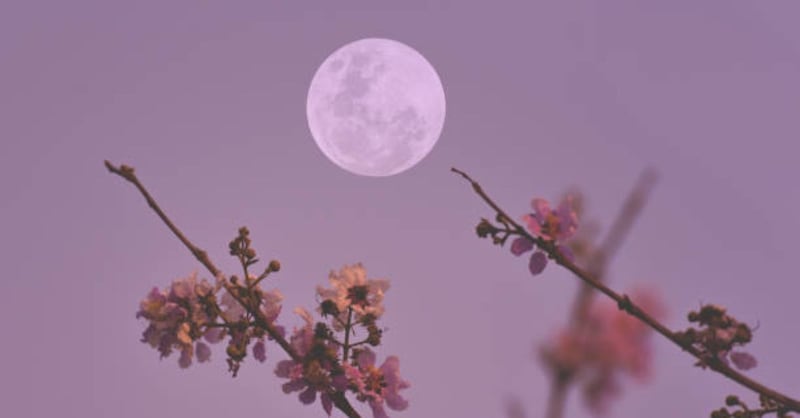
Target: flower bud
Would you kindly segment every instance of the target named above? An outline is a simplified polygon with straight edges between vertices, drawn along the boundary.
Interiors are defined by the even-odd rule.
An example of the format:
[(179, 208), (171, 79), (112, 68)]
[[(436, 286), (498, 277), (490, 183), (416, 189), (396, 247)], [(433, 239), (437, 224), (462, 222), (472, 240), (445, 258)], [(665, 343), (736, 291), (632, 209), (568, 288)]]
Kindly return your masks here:
[(245, 347), (239, 344), (229, 344), (227, 348), (226, 347), (226, 352), (231, 359), (235, 361), (240, 361), (244, 358), (246, 354)]
[(373, 323), (372, 323), (367, 327), (369, 334), (366, 342), (372, 346), (376, 346), (380, 345), (382, 335), (382, 331)]
[(271, 260), (268, 267), (271, 272), (276, 272), (280, 271), (281, 266), (279, 261), (277, 260)]
[(727, 395), (725, 402), (727, 406), (734, 406), (740, 404), (740, 401), (738, 397), (734, 395), (729, 395), (728, 397)]
[(492, 225), (485, 219), (481, 219), (480, 223), (476, 227), (476, 233), (480, 238), (484, 238), (493, 233), (495, 229), (493, 225)]
[(325, 299), (320, 305), (321, 313), (323, 317), (330, 315), (337, 316), (340, 312), (335, 302), (329, 299)]

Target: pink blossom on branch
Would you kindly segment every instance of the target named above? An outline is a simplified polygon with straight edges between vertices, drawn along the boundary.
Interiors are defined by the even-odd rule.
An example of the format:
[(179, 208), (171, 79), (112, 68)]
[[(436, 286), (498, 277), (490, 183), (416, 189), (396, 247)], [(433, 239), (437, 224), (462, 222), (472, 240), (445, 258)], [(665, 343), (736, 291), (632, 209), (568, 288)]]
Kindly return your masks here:
[(354, 386), (359, 400), (368, 402), (373, 412), (374, 418), (389, 418), (384, 408), (384, 403), (391, 409), (398, 411), (405, 410), (408, 406), (408, 401), (400, 395), (400, 391), (409, 387), (409, 383), (401, 378), (399, 374), (399, 359), (395, 356), (388, 356), (381, 366), (376, 367), (376, 355), (368, 347), (357, 352), (354, 364), (344, 364), (345, 374), (350, 384)]
[(523, 216), (522, 219), (526, 223), (528, 228), (531, 233), (545, 240), (552, 241), (563, 241), (572, 237), (576, 231), (578, 226), (578, 221), (577, 214), (573, 206), (573, 200), (570, 196), (566, 196), (561, 202), (555, 211), (551, 210), (548, 200), (540, 198), (534, 198), (531, 203), (534, 212)]
[[(188, 277), (175, 280), (168, 289), (160, 290), (155, 286), (142, 302), (135, 317), (147, 319), (149, 323), (143, 334), (142, 341), (158, 349), (162, 358), (167, 357), (175, 350), (180, 352), (178, 363), (182, 369), (191, 366), (194, 356), (200, 363), (210, 361), (211, 349), (206, 343), (214, 344), (222, 341), (226, 336), (230, 337), (228, 348), (229, 361), (239, 362), (244, 356), (244, 349), (253, 337), (259, 339), (253, 349), (253, 356), (260, 361), (264, 361), (266, 357), (263, 332), (254, 328), (240, 329), (234, 332), (226, 324), (246, 320), (246, 310), (226, 289), (218, 299), (218, 294), (222, 288), (222, 278), (218, 279), (214, 286), (205, 280), (198, 281), (195, 273)], [(278, 290), (265, 291), (256, 285), (251, 291), (259, 295), (259, 308), (268, 322), (274, 323), (280, 312), (283, 297)], [(283, 327), (276, 326), (280, 333)]]
[(298, 398), (302, 403), (307, 405), (314, 402), (319, 391), (322, 406), (327, 414), (331, 414), (333, 403), (327, 392), (332, 385), (339, 390), (345, 389), (340, 373), (333, 373), (336, 364), (338, 352), (338, 346), (315, 335), (314, 322), (310, 313), (302, 308), (296, 308), (294, 312), (301, 316), (306, 324), (302, 327), (295, 329), (290, 338), (290, 344), (300, 357), (299, 361), (291, 360), (283, 360), (278, 363), (275, 370), (276, 376), (290, 380), (281, 387), (284, 393), (300, 392)]
[[(530, 202), (535, 212), (523, 215), (522, 220), (531, 234), (544, 240), (554, 242), (559, 252), (569, 259), (573, 258), (571, 249), (562, 243), (574, 235), (578, 227), (578, 219), (576, 211), (573, 207), (573, 199), (568, 195), (561, 202), (555, 211), (551, 210), (549, 204), (545, 199), (535, 198)], [(529, 262), (529, 271), (534, 275), (541, 274), (548, 262), (548, 258), (544, 251), (537, 249), (531, 256)], [(512, 241), (511, 248), (512, 254), (519, 256), (533, 249), (535, 245), (532, 241), (525, 237), (518, 237)]]
[(159, 350), (161, 358), (168, 357), (174, 349), (180, 351), (179, 365), (183, 368), (189, 367), (196, 350), (200, 361), (207, 361), (210, 353), (205, 344), (196, 348), (193, 343), (202, 336), (205, 326), (215, 320), (215, 315), (205, 308), (204, 301), (211, 297), (219, 288), (212, 285), (205, 280), (198, 282), (196, 273), (185, 278), (174, 280), (169, 289), (159, 290), (156, 286), (150, 291), (145, 299), (141, 301), (139, 310), (136, 314), (136, 318), (144, 318), (149, 321), (149, 325), (143, 333), (141, 341)]

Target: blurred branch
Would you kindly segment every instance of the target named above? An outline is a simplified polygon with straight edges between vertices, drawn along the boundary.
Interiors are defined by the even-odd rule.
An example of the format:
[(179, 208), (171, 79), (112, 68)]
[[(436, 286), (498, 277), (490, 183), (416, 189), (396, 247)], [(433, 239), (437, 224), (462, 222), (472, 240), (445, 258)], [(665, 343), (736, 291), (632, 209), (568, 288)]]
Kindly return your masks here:
[[(170, 230), (187, 248), (202, 265), (216, 278), (224, 278), (221, 271), (215, 266), (205, 251), (195, 245), (184, 235), (164, 212), (136, 176), (132, 167), (125, 165), (115, 166), (106, 160), (104, 164), (110, 172), (121, 177), (134, 185), (144, 197), (148, 204)], [(266, 318), (261, 310), (252, 307), (240, 298), (237, 293), (226, 280), (221, 280), (227, 292), (253, 316), (257, 325), (266, 330), (270, 337), (275, 340), (288, 355), (295, 361), (301, 364), (303, 360), (284, 337), (280, 334), (272, 323)], [(359, 414), (348, 401), (343, 392), (337, 391), (331, 388), (328, 393), (335, 406), (350, 418), (360, 418)]]
[[(632, 228), (634, 223), (640, 214), (657, 179), (655, 171), (648, 168), (641, 173), (634, 187), (630, 192), (604, 239), (597, 249), (591, 256), (585, 269), (599, 281), (605, 281), (605, 273), (609, 262), (614, 257)], [(591, 285), (583, 284), (580, 289), (573, 306), (572, 319), (582, 321), (586, 314), (590, 299), (593, 294)]]
[(557, 263), (571, 272), (585, 283), (604, 294), (615, 301), (620, 309), (637, 318), (682, 349), (688, 352), (708, 367), (745, 387), (776, 401), (793, 411), (800, 412), (800, 401), (783, 394), (760, 383), (731, 368), (716, 358), (709, 358), (691, 344), (683, 340), (661, 323), (636, 305), (627, 295), (619, 294), (604, 284), (595, 276), (564, 257), (557, 249), (554, 243), (532, 235), (509, 216), (485, 193), (480, 185), (463, 171), (454, 168), (450, 170), (460, 175), (470, 183), (473, 189), (496, 213), (500, 217), (504, 218), (514, 229), (515, 233), (531, 241)]
[[(638, 217), (656, 180), (656, 173), (651, 169), (646, 169), (640, 175), (634, 187), (630, 192), (601, 244), (595, 249), (590, 254), (586, 269), (599, 281), (605, 281), (605, 274), (608, 264), (616, 253)], [(563, 374), (554, 374), (547, 405), (546, 418), (562, 418), (572, 376)], [(586, 327), (586, 320), (594, 293), (594, 289), (589, 284), (581, 283), (575, 298), (569, 323), (580, 332)]]

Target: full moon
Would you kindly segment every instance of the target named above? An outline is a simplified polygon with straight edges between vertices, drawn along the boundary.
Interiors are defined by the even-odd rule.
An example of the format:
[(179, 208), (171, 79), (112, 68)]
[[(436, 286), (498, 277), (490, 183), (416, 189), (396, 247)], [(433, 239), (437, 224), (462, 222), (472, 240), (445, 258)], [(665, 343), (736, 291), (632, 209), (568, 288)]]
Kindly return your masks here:
[(368, 176), (389, 176), (405, 171), (419, 162), (432, 150), (442, 131), (445, 115), (445, 98), (441, 81), (431, 64), (419, 52), (404, 44), (390, 39), (368, 38), (349, 43), (335, 51), (320, 65), (313, 78), (309, 89), (306, 108), (309, 127), (313, 137), (322, 152), (335, 164), (352, 173)]

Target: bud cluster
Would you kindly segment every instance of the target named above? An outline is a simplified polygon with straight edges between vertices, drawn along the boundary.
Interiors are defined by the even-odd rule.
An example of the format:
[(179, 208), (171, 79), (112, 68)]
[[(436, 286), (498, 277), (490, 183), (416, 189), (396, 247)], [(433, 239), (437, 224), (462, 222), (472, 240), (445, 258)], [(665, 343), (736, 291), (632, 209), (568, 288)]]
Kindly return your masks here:
[(735, 395), (730, 395), (726, 397), (725, 404), (732, 409), (724, 407), (714, 411), (710, 414), (710, 418), (758, 418), (769, 415), (775, 414), (777, 418), (791, 418), (792, 416), (786, 407), (763, 395), (760, 396), (760, 408), (756, 409), (751, 409)]
[(757, 365), (756, 359), (749, 353), (732, 350), (738, 346), (744, 346), (752, 340), (753, 333), (748, 325), (737, 320), (726, 312), (725, 308), (712, 304), (702, 305), (698, 311), (691, 311), (688, 315), (689, 322), (698, 324), (698, 328), (690, 327), (683, 331), (676, 334), (684, 345), (692, 346), (703, 354), (704, 360), (697, 363), (696, 366), (705, 367), (717, 361), (727, 365), (732, 362), (734, 366), (742, 370), (749, 370)]

